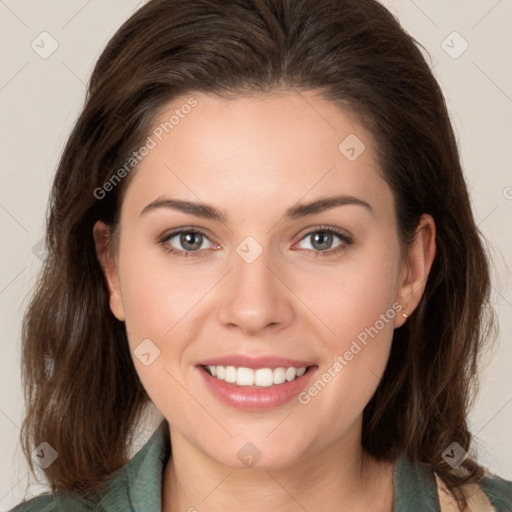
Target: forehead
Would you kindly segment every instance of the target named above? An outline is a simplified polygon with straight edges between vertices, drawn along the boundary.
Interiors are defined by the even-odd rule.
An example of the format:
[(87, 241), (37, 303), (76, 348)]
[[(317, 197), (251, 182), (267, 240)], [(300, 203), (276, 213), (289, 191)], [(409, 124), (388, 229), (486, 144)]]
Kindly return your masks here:
[(302, 199), (306, 202), (327, 194), (340, 193), (353, 195), (372, 203), (379, 209), (389, 209), (392, 198), (391, 192), (382, 177), (375, 158), (375, 144), (372, 135), (360, 125), (355, 117), (312, 92), (283, 91), (279, 93), (225, 99), (214, 95), (196, 92), (181, 96), (162, 108), (149, 134), (152, 148), (138, 165), (125, 197), (126, 207), (141, 209), (149, 202), (159, 196), (165, 195), (215, 204), (225, 211), (233, 209), (239, 214), (250, 214), (262, 209), (262, 205), (277, 212)]

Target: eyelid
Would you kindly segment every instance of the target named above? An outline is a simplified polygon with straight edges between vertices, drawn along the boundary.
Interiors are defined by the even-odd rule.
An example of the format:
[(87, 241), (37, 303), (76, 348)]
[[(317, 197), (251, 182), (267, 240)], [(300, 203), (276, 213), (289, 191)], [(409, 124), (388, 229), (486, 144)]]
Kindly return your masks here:
[[(169, 231), (158, 237), (157, 242), (164, 243), (177, 236), (186, 233), (200, 234), (211, 243), (217, 245), (221, 245), (213, 240), (211, 235), (201, 228), (200, 228), (193, 226), (186, 226), (182, 227)], [(201, 251), (186, 251), (190, 253)], [(180, 252), (185, 252), (184, 250)]]
[(352, 245), (354, 242), (352, 235), (345, 230), (340, 228), (328, 225), (320, 225), (312, 228), (308, 228), (306, 232), (302, 235), (297, 243), (299, 243), (312, 234), (320, 232), (326, 232), (332, 234), (341, 240), (340, 244), (332, 248), (321, 251), (313, 249), (303, 249), (316, 256), (325, 257), (337, 255), (340, 252), (346, 250), (348, 246)]
[(296, 236), (300, 236), (299, 241), (312, 234), (318, 232), (330, 232), (341, 238), (341, 239), (350, 243), (354, 242), (352, 235), (346, 230), (341, 228), (329, 225), (317, 225), (319, 226), (314, 226), (306, 229), (302, 234)]
[[(327, 255), (333, 255), (342, 250), (346, 249), (346, 247), (354, 243), (353, 237), (344, 229), (328, 225), (320, 225), (308, 228), (300, 237), (298, 241), (294, 245), (298, 244), (307, 237), (318, 232), (328, 232), (338, 237), (343, 242), (334, 248), (322, 251), (311, 249), (303, 249), (318, 256)], [(175, 248), (166, 244), (169, 240), (183, 233), (193, 233), (200, 234), (214, 245), (219, 246), (219, 244), (213, 241), (210, 236), (201, 228), (194, 226), (184, 226), (163, 234), (158, 241), (169, 252), (179, 256), (198, 256), (208, 249), (202, 249), (195, 251), (188, 251)]]

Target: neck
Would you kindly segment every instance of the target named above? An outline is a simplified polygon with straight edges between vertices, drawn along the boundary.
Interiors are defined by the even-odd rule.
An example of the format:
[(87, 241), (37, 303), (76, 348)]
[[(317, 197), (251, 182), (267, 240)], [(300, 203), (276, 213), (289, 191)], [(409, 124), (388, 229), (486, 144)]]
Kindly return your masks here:
[(324, 511), (345, 509), (356, 512), (369, 510), (391, 512), (393, 508), (393, 464), (378, 462), (362, 450), (360, 443), (349, 445), (345, 442), (337, 442), (286, 467), (258, 469), (235, 469), (219, 463), (197, 449), (171, 427), (172, 456), (167, 462), (163, 478), (162, 501), (162, 512), (193, 511), (240, 511), (255, 512), (264, 509), (288, 512), (303, 510), (317, 510), (320, 502)]

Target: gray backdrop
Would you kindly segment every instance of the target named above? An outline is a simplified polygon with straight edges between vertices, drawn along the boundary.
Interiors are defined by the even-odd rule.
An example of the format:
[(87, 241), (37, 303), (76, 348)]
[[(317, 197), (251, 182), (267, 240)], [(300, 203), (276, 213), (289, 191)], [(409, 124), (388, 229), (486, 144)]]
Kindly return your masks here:
[[(85, 87), (94, 63), (108, 40), (122, 23), (142, 2), (135, 0), (46, 0), (42, 2), (23, 0), (0, 0), (0, 142), (0, 224), (1, 230), (0, 303), (2, 356), (0, 360), (0, 510), (7, 510), (20, 501), (29, 480), (26, 464), (22, 458), (18, 440), (23, 408), (19, 363), (21, 317), (41, 263), (41, 245), (49, 188), (65, 141), (83, 103)], [(512, 479), (512, 444), (510, 437), (512, 413), (512, 293), (507, 265), (512, 253), (512, 233), (509, 225), (512, 214), (512, 39), (512, 0), (384, 0), (385, 4), (397, 15), (406, 29), (428, 50), (432, 67), (444, 90), (458, 137), (477, 222), (491, 245), (495, 260), (493, 298), (500, 320), (500, 337), (483, 370), (481, 390), (470, 417), (471, 428), (476, 436), (474, 448), (483, 464), (503, 477)], [(141, 431), (134, 452), (143, 444), (160, 418), (156, 411)], [(46, 487), (31, 480), (30, 493), (42, 492)]]

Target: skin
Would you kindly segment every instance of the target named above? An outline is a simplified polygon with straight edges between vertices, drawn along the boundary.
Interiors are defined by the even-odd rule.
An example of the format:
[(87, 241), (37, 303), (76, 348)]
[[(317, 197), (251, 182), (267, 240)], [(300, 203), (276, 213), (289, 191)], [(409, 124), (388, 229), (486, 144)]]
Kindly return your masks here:
[[(413, 243), (402, 252), (397, 234), (393, 195), (376, 163), (374, 139), (356, 120), (313, 92), (280, 91), (270, 95), (225, 99), (201, 93), (180, 97), (167, 106), (154, 126), (165, 120), (192, 95), (199, 104), (144, 158), (126, 192), (121, 211), (118, 247), (108, 246), (108, 227), (99, 220), (94, 228), (97, 253), (109, 288), (111, 312), (126, 324), (131, 352), (147, 337), (160, 349), (160, 355), (147, 367), (134, 357), (135, 368), (152, 401), (169, 422), (173, 455), (165, 466), (162, 494), (164, 512), (194, 509), (203, 511), (302, 510), (338, 510), (341, 503), (350, 511), (393, 510), (393, 465), (376, 461), (361, 449), (362, 412), (375, 391), (387, 363), (394, 329), (402, 325), (420, 301), (435, 252), (435, 223), (429, 215), (422, 215)], [(228, 354), (273, 355), (315, 361), (319, 376), (347, 351), (357, 335), (376, 322), (396, 302), (403, 308), (306, 406), (296, 400), (266, 411), (241, 411), (222, 403), (207, 389), (196, 366), (199, 360)], [(299, 219), (287, 220), (282, 217), (289, 207), (334, 194), (348, 194), (370, 203), (372, 211), (359, 205), (343, 205)], [(141, 215), (144, 206), (162, 196), (207, 203), (226, 215), (225, 223), (161, 207)], [(176, 229), (193, 226), (206, 232), (200, 249), (185, 258), (168, 253), (158, 238)], [(329, 255), (321, 256), (312, 235), (324, 225), (348, 232), (355, 242), (332, 254), (344, 242), (334, 236)], [(349, 161), (337, 148), (349, 134), (355, 134), (367, 147), (355, 161)], [(235, 250), (247, 236), (253, 236), (264, 252), (250, 265)], [(236, 454), (247, 442), (252, 442), (263, 455), (255, 466), (246, 469)], [(166, 243), (185, 252), (178, 235)]]

